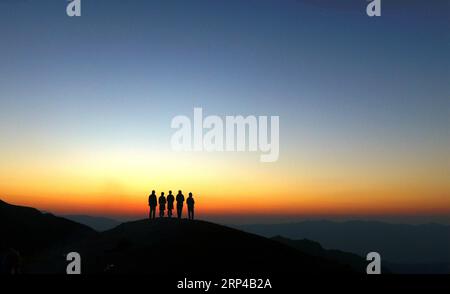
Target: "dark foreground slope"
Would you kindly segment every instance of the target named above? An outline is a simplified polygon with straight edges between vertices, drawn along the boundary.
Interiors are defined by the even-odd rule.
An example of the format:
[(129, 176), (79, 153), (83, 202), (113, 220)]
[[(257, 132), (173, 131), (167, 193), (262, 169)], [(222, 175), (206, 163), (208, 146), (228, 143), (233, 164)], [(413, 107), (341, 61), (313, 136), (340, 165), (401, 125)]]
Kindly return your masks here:
[(26, 273), (65, 273), (67, 265), (66, 254), (74, 251), (80, 253), (82, 273), (136, 273), (173, 274), (218, 274), (231, 276), (236, 274), (255, 275), (297, 274), (308, 273), (355, 273), (350, 266), (328, 258), (307, 253), (274, 240), (208, 222), (171, 219), (141, 220), (122, 224), (113, 229), (99, 233), (85, 226), (69, 220), (40, 212), (36, 209), (11, 205), (0, 201), (0, 222), (1, 246), (3, 257), (13, 255), (12, 263), (19, 263), (14, 252), (20, 253), (20, 271)]
[[(84, 273), (133, 273), (178, 274), (182, 275), (191, 274), (247, 274), (320, 273), (353, 273), (350, 267), (330, 260), (305, 254), (293, 248), (269, 239), (222, 226), (202, 221), (194, 221), (171, 219), (158, 219), (154, 221), (146, 220), (125, 223), (113, 229), (100, 234), (97, 238), (89, 240), (67, 247), (67, 251), (76, 251), (81, 254)], [(60, 253), (50, 254), (39, 264), (35, 264), (28, 269), (33, 272), (64, 272), (66, 264)]]
[(61, 247), (83, 239), (93, 237), (97, 235), (95, 231), (84, 225), (59, 217), (47, 213), (43, 213), (34, 208), (12, 205), (0, 200), (0, 252), (12, 248), (24, 256), (32, 256), (39, 253), (43, 250)]

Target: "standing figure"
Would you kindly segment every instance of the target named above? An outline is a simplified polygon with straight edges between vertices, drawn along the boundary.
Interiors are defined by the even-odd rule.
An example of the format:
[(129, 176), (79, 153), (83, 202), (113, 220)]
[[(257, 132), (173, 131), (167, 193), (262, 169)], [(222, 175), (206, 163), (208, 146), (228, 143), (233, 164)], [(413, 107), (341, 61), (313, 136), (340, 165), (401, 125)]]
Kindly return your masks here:
[(150, 195), (149, 194), (148, 202), (150, 209), (149, 215), (149, 219), (155, 219), (155, 212), (157, 204), (157, 199), (154, 189)]
[(158, 201), (159, 203), (159, 205), (160, 217), (164, 217), (164, 213), (166, 204), (166, 199), (164, 195), (164, 192), (161, 192), (161, 196), (160, 196)]
[(183, 206), (184, 200), (185, 200), (181, 190), (179, 190), (177, 196), (176, 195), (177, 207), (177, 213), (178, 219), (181, 219)]
[(192, 198), (192, 194), (190, 191), (188, 198), (186, 200), (187, 205), (188, 209), (188, 218), (192, 220), (194, 219), (194, 206), (195, 202), (193, 196)]
[(167, 197), (167, 203), (168, 217), (171, 218), (172, 216), (172, 211), (174, 207), (174, 204), (175, 198), (172, 193), (172, 191), (169, 191), (169, 193)]

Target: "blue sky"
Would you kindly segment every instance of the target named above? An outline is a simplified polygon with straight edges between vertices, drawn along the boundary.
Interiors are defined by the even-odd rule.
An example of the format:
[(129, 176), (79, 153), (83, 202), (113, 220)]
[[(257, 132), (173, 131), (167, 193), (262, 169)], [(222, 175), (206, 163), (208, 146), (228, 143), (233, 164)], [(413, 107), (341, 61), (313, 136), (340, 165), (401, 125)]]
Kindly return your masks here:
[(365, 14), (366, 1), (358, 0), (333, 1), (329, 0), (313, 1), (154, 1), (82, 0), (82, 17), (69, 18), (65, 13), (66, 1), (4, 0), (0, 3), (0, 130), (5, 157), (24, 145), (57, 149), (62, 146), (117, 145), (151, 146), (165, 150), (169, 148), (171, 117), (182, 114), (191, 115), (193, 107), (203, 107), (205, 114), (230, 115), (279, 115), (281, 123), (281, 166), (300, 156), (314, 159), (332, 153), (347, 163), (350, 152), (356, 161), (360, 158), (399, 158), (400, 165), (412, 158), (428, 155), (431, 160), (422, 159), (414, 164), (418, 170), (424, 162), (437, 168), (429, 171), (443, 179), (449, 157), (450, 94), (449, 1), (382, 1), (382, 17), (370, 18)]
[(329, 1), (277, 1), (194, 1), (188, 5), (181, 1), (100, 1), (84, 0), (82, 4), (82, 18), (70, 18), (65, 15), (64, 1), (1, 1), (1, 72), (2, 104), (6, 104), (8, 111), (1, 116), (29, 115), (22, 105), (29, 103), (28, 111), (39, 110), (42, 116), (55, 112), (62, 116), (84, 113), (88, 118), (102, 114), (113, 117), (126, 106), (133, 118), (150, 113), (157, 119), (169, 114), (186, 112), (194, 105), (200, 105), (210, 112), (265, 113), (279, 113), (295, 124), (297, 119), (324, 113), (329, 121), (338, 120), (347, 126), (363, 120), (394, 131), (426, 127), (445, 131), (448, 120), (449, 35), (447, 5), (440, 1), (433, 8), (425, 1), (407, 1), (413, 4), (383, 4), (383, 16), (376, 19), (365, 16), (364, 1), (342, 1), (342, 7)]

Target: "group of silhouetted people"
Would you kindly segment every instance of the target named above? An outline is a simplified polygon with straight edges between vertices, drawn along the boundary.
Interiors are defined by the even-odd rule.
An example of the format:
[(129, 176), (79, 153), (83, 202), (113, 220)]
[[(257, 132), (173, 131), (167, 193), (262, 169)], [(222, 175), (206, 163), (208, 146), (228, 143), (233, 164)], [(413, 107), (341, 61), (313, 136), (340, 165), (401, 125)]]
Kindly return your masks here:
[[(149, 217), (151, 219), (155, 219), (156, 208), (159, 203), (159, 213), (160, 217), (165, 217), (166, 203), (167, 205), (167, 214), (170, 219), (172, 216), (172, 211), (174, 208), (174, 203), (176, 200), (177, 217), (181, 220), (183, 207), (185, 199), (184, 195), (183, 195), (181, 190), (179, 190), (175, 198), (171, 190), (166, 198), (163, 191), (161, 192), (161, 196), (157, 197), (154, 190), (153, 190), (148, 199), (148, 203), (150, 208)], [(188, 208), (188, 219), (194, 219), (194, 204), (195, 202), (192, 193), (189, 193), (189, 197), (185, 200)]]

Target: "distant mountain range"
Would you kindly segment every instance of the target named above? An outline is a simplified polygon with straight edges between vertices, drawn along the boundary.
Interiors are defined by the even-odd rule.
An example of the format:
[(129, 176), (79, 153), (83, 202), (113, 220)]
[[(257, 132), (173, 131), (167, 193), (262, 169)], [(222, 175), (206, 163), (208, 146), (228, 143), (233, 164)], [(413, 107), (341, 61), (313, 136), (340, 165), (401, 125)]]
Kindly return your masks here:
[(105, 231), (113, 228), (122, 223), (118, 221), (110, 218), (102, 217), (97, 217), (85, 215), (62, 215), (62, 217), (66, 218), (73, 221), (86, 225), (99, 232)]
[(249, 232), (268, 237), (279, 236), (292, 239), (310, 239), (319, 242), (324, 248), (340, 250), (353, 253), (364, 257), (369, 251), (375, 251), (381, 254), (382, 259), (391, 270), (408, 273), (418, 273), (441, 272), (450, 273), (450, 226), (437, 224), (410, 225), (404, 224), (394, 224), (371, 221), (351, 221), (343, 222), (321, 221), (304, 221), (299, 223), (277, 224), (261, 224), (236, 226), (236, 228)]

